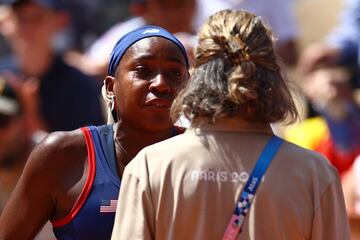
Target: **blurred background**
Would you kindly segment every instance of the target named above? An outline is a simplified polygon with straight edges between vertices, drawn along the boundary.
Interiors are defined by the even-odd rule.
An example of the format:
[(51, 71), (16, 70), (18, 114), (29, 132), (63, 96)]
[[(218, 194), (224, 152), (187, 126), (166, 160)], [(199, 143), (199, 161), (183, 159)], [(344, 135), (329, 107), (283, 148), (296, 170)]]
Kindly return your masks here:
[[(32, 148), (49, 132), (61, 130), (70, 130), (89, 124), (104, 124), (105, 115), (104, 104), (100, 97), (100, 89), (106, 73), (108, 59), (115, 42), (124, 34), (145, 24), (153, 24), (161, 26), (176, 34), (185, 46), (191, 59), (196, 40), (196, 31), (211, 14), (223, 9), (245, 9), (259, 15), (273, 30), (276, 39), (275, 46), (285, 76), (291, 89), (301, 115), (301, 121), (291, 126), (274, 123), (273, 128), (275, 132), (288, 140), (307, 148), (318, 151), (325, 155), (338, 170), (343, 183), (344, 195), (347, 206), (354, 239), (360, 239), (360, 129), (359, 90), (360, 14), (360, 0), (170, 0), (0, 0), (0, 213), (18, 178), (28, 155)], [(45, 229), (38, 239), (50, 239), (49, 231)]]

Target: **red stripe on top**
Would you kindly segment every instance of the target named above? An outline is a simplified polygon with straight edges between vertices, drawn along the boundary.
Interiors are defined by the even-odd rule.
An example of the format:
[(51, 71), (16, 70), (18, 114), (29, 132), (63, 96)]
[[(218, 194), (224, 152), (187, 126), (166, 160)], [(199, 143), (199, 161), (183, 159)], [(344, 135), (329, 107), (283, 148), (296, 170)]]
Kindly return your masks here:
[(67, 215), (63, 218), (56, 220), (52, 221), (52, 226), (55, 227), (60, 227), (65, 225), (72, 221), (80, 210), (84, 204), (89, 194), (92, 187), (92, 185), (94, 181), (96, 170), (96, 160), (94, 144), (92, 140), (90, 129), (85, 127), (81, 129), (84, 135), (86, 141), (88, 158), (88, 175), (84, 186), (77, 200), (68, 215)]

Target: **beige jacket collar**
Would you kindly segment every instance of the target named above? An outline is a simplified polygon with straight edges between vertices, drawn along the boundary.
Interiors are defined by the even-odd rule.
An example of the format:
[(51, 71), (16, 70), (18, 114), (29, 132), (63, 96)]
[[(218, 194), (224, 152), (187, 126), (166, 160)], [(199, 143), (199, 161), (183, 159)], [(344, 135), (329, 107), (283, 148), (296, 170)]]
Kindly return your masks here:
[(207, 131), (213, 131), (236, 132), (245, 132), (264, 133), (273, 134), (273, 132), (270, 126), (270, 124), (266, 123), (254, 123), (248, 122), (239, 117), (224, 117), (226, 118), (217, 119), (215, 123), (211, 124), (209, 124), (205, 123), (200, 126), (196, 127), (191, 127), (186, 131), (194, 131), (198, 132), (198, 131), (202, 132)]

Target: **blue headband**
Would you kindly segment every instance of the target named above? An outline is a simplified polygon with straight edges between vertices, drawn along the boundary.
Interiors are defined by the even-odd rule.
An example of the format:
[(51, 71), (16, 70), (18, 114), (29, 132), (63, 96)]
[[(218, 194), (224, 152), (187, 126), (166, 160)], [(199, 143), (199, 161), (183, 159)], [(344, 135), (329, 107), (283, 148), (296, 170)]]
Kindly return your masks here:
[(157, 26), (147, 25), (130, 32), (125, 35), (118, 40), (113, 49), (111, 54), (110, 61), (108, 67), (108, 75), (115, 76), (116, 69), (121, 59), (125, 53), (128, 48), (138, 41), (145, 38), (154, 37), (162, 37), (171, 41), (178, 46), (184, 56), (186, 63), (187, 69), (189, 66), (188, 57), (185, 49), (181, 42), (173, 35), (166, 30), (162, 28)]

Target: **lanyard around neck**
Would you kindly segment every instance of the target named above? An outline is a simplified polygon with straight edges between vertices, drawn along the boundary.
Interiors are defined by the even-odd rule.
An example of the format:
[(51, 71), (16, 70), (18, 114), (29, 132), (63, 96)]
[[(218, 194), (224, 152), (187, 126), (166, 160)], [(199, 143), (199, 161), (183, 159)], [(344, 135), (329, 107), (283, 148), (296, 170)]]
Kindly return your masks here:
[(235, 210), (223, 236), (222, 240), (234, 240), (237, 236), (241, 230), (242, 225), (249, 210), (257, 189), (261, 181), (263, 176), (275, 155), (282, 144), (283, 140), (274, 135), (273, 135), (268, 142), (262, 152), (242, 192), (238, 201), (236, 204)]

